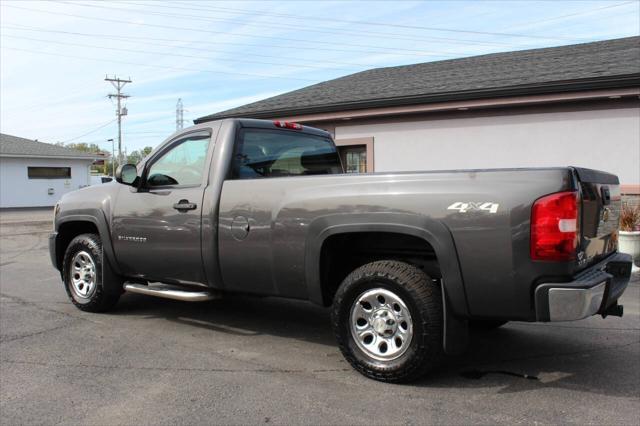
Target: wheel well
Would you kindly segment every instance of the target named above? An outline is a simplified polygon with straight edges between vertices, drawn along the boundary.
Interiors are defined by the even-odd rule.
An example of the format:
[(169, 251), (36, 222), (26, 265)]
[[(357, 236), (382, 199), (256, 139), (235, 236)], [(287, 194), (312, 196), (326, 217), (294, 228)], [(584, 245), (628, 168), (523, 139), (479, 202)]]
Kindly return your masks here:
[(326, 307), (331, 304), (334, 296), (340, 284), (351, 271), (365, 264), (378, 260), (399, 260), (413, 265), (423, 270), (433, 279), (441, 279), (441, 274), (437, 257), (434, 249), (426, 240), (412, 235), (387, 232), (358, 232), (333, 235), (326, 239), (323, 244), (320, 257), (320, 268), (323, 303)]
[(69, 244), (76, 236), (87, 233), (99, 234), (98, 228), (94, 223), (86, 221), (72, 221), (61, 224), (58, 230), (58, 235), (56, 239), (56, 264), (59, 270), (61, 270), (65, 252)]

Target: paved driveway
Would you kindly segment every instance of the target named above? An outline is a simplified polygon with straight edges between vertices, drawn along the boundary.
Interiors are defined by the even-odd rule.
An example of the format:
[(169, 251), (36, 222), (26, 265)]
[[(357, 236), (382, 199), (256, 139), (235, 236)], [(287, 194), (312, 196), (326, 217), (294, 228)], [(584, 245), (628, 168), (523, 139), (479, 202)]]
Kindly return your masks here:
[(333, 341), (327, 311), (309, 304), (268, 298), (232, 297), (202, 304), (191, 304), (126, 294), (112, 314), (85, 314), (68, 303), (57, 272), (50, 266), (46, 246), (48, 224), (3, 224), (0, 241), (0, 424), (74, 423), (91, 424), (221, 423), (392, 424), (446, 423), (451, 424), (577, 423), (638, 424), (640, 413), (640, 280), (637, 275), (623, 298), (624, 318), (593, 318), (575, 323), (545, 324), (512, 323), (499, 330), (474, 334), (467, 354), (451, 359), (437, 372), (413, 385), (388, 385), (368, 380), (348, 368)]

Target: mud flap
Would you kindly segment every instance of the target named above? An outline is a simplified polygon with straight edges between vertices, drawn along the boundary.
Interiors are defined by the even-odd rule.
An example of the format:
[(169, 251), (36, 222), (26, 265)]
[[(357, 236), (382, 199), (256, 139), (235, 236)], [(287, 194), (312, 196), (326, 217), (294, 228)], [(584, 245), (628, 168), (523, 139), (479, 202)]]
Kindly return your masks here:
[(450, 307), (444, 285), (442, 288), (442, 298), (444, 322), (443, 339), (443, 350), (448, 355), (458, 355), (463, 353), (466, 349), (468, 345), (469, 333), (468, 321), (465, 319), (461, 319), (454, 316)]
[(103, 286), (105, 282), (106, 283), (120, 283), (117, 291), (121, 294), (125, 292), (122, 277), (115, 273), (114, 269), (111, 265), (109, 258), (105, 254), (103, 249), (102, 256), (102, 278)]

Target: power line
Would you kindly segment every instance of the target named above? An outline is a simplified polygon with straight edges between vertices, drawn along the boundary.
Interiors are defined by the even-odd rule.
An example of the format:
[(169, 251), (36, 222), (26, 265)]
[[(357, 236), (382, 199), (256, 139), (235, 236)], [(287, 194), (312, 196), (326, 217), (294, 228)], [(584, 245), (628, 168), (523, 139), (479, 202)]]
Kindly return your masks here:
[(166, 113), (158, 115), (157, 116), (158, 118), (149, 119), (145, 120), (137, 120), (135, 123), (136, 126), (140, 126), (146, 124), (158, 122), (160, 121), (164, 121), (168, 123), (171, 123), (174, 117), (175, 116), (171, 113)]
[[(159, 38), (127, 35), (128, 36), (122, 36), (106, 34), (94, 34), (66, 31), (44, 29), (41, 27), (30, 27), (19, 24), (22, 28), (4, 24), (4, 28), (26, 31), (30, 31), (96, 37), (127, 41), (132, 40), (141, 40), (164, 41), (182, 43), (192, 43), (197, 42), (203, 44), (200, 41), (188, 40)], [(418, 53), (407, 53), (382, 51), (342, 49), (331, 48), (313, 47), (313, 50), (318, 50), (335, 52), (356, 53), (382, 54), (394, 56), (441, 56), (458, 57), (461, 55), (470, 55), (470, 53), (451, 54), (439, 53), (432, 51), (426, 51)], [(284, 45), (262, 44), (243, 43), (223, 41), (216, 41), (215, 45), (227, 45), (257, 47), (266, 47), (291, 50), (291, 46)], [(207, 48), (197, 48), (189, 46), (178, 46), (154, 43), (139, 43), (169, 47), (179, 47), (185, 49), (206, 51), (233, 54), (231, 52), (211, 50)], [(349, 62), (333, 61), (309, 61), (311, 62), (332, 63), (342, 65), (367, 66), (373, 66), (370, 64), (362, 64)], [(287, 59), (300, 59), (288, 56), (281, 56), (265, 55), (252, 53), (252, 56), (272, 57)]]
[[(483, 35), (540, 39), (555, 40), (578, 41), (584, 41), (584, 40), (553, 36), (545, 36), (528, 34), (495, 32), (472, 30), (466, 30), (440, 27), (420, 26), (414, 25), (398, 24), (358, 20), (350, 20), (338, 18), (334, 16), (330, 17), (316, 17), (307, 15), (279, 13), (259, 11), (258, 15), (283, 17), (301, 20), (311, 20), (318, 21), (329, 20), (335, 22), (381, 27), (388, 27), (408, 29), (471, 34), (476, 35)], [(214, 11), (219, 10), (227, 11), (239, 14), (254, 15), (257, 13), (246, 9), (240, 9), (216, 6), (212, 7), (201, 7), (202, 10)], [(183, 4), (180, 8), (184, 8)]]
[(198, 68), (193, 68), (170, 66), (166, 66), (153, 64), (125, 61), (110, 59), (86, 57), (74, 55), (63, 54), (27, 49), (12, 47), (3, 45), (0, 49), (5, 49), (59, 57), (64, 57), (76, 59), (112, 63), (131, 65), (135, 65), (145, 67), (183, 71), (193, 72), (197, 73), (202, 72), (216, 74), (222, 74), (234, 76), (256, 77), (263, 78), (272, 78), (292, 80), (308, 82), (318, 82), (316, 80), (294, 77), (271, 75), (256, 74), (233, 72), (229, 72)]
[[(261, 11), (256, 12), (244, 9), (237, 9), (215, 6), (185, 7), (185, 3), (180, 3), (180, 9), (184, 9), (217, 12), (240, 15), (285, 17), (289, 19), (323, 21), (328, 20), (333, 22), (356, 23), (363, 25), (372, 25), (376, 26), (413, 29), (421, 29), (433, 31), (443, 31), (490, 35), (500, 36), (525, 37), (547, 39), (554, 39), (579, 42), (589, 40), (583, 39), (575, 39), (563, 37), (552, 37), (528, 34), (496, 33), (477, 31), (446, 28), (422, 27), (378, 22), (358, 21), (353, 21), (338, 19), (334, 17), (317, 17), (278, 13), (272, 13)], [(633, 0), (617, 4), (604, 6), (569, 14), (548, 18), (542, 20), (518, 24), (518, 27), (537, 24), (560, 19), (582, 15), (602, 10), (620, 7), (631, 4), (636, 4), (638, 0)], [(470, 44), (493, 44), (505, 46), (516, 46), (512, 44), (462, 39), (454, 39), (441, 37), (429, 36), (433, 39)], [(393, 33), (367, 32), (362, 33), (385, 35), (383, 34), (397, 35)], [(154, 5), (154, 7), (159, 7), (172, 8), (172, 6), (162, 5)], [(132, 2), (124, 2), (130, 4), (141, 5), (143, 4)], [(194, 6), (190, 3), (186, 3), (192, 6)]]
[[(136, 23), (136, 25), (175, 30), (196, 32), (212, 34), (222, 34), (227, 36), (246, 37), (252, 38), (259, 37), (263, 39), (270, 39), (299, 42), (311, 44), (316, 44), (333, 45), (336, 43), (314, 40), (304, 40), (292, 38), (259, 35), (243, 34), (233, 34), (223, 31), (218, 31), (187, 27), (179, 27), (166, 25), (145, 23)], [(20, 6), (10, 5), (5, 5), (5, 7), (56, 15), (73, 17), (83, 19), (94, 20), (104, 22), (110, 22), (131, 25), (129, 21), (106, 18), (99, 18), (67, 13), (50, 11), (39, 9), (28, 8)], [(340, 42), (341, 45), (356, 47), (384, 49), (395, 51), (398, 50), (408, 52), (420, 53), (423, 51), (416, 49), (410, 49), (395, 47), (387, 47), (366, 45)], [(307, 47), (311, 49), (314, 47)]]
[[(128, 135), (132, 135), (136, 140), (143, 139), (154, 139), (163, 138), (170, 135), (175, 131), (169, 130), (165, 132), (143, 132), (127, 131), (123, 131), (123, 135), (127, 136)], [(89, 140), (83, 140), (83, 143), (90, 144), (104, 144), (109, 143), (103, 138), (99, 139)], [(108, 151), (111, 151), (111, 147), (109, 147)]]
[(97, 87), (96, 83), (92, 83), (81, 86), (81, 88), (70, 93), (66, 96), (59, 98), (54, 101), (42, 102), (34, 104), (30, 104), (26, 106), (21, 106), (17, 107), (13, 110), (6, 113), (5, 112), (6, 116), (12, 116), (19, 112), (32, 110), (38, 108), (56, 105), (58, 105), (76, 97), (86, 89), (90, 87)]
[[(1, 34), (2, 37), (20, 39), (55, 44), (83, 47), (126, 52), (148, 54), (152, 54), (166, 56), (166, 52), (158, 52), (132, 49), (101, 46), (51, 40), (46, 40), (34, 38)], [(176, 53), (172, 53), (171, 57), (182, 57), (199, 59), (218, 60), (218, 61), (251, 63), (263, 65), (271, 65), (302, 68), (323, 69), (328, 69), (329, 67), (306, 65), (300, 65), (281, 63), (246, 60), (240, 59), (218, 58), (214, 58), (202, 56), (190, 55)], [(343, 68), (333, 67), (329, 69), (350, 71), (349, 69)]]
[[(251, 26), (280, 29), (281, 28), (289, 28), (311, 32), (336, 35), (369, 36), (373, 36), (382, 37), (386, 39), (392, 39), (408, 41), (447, 41), (460, 44), (513, 46), (513, 44), (479, 40), (457, 39), (431, 36), (419, 38), (408, 36), (404, 34), (381, 32), (365, 31), (353, 32), (336, 29), (328, 29), (320, 27), (315, 27), (296, 25), (281, 22), (276, 25), (271, 25), (267, 23), (257, 22), (248, 22), (240, 19), (220, 18), (207, 16), (162, 12), (138, 9), (131, 9), (114, 6), (109, 6), (63, 1), (62, 3), (83, 7), (96, 8), (111, 10), (118, 10), (129, 13), (141, 13), (147, 15), (152, 15), (210, 22), (221, 22), (240, 23), (244, 25)], [(211, 11), (210, 9), (194, 8), (185, 7), (181, 4), (180, 9), (187, 9), (203, 11)], [(176, 7), (159, 4), (154, 4), (153, 8), (160, 7), (174, 9)], [(130, 4), (141, 6), (147, 6), (139, 3), (127, 2)]]
[(98, 127), (93, 129), (73, 138), (62, 141), (59, 143), (67, 143), (76, 140), (93, 133), (115, 122), (118, 119), (113, 119), (103, 124)]
[(569, 14), (562, 15), (554, 17), (542, 19), (541, 20), (525, 22), (517, 25), (521, 26), (525, 26), (534, 25), (567, 18), (576, 16), (583, 15), (607, 9), (615, 8), (623, 6), (630, 4), (636, 4), (639, 2), (636, 0), (628, 1), (621, 3), (599, 7)]
[(167, 134), (167, 132), (159, 131), (128, 131), (123, 134), (129, 135), (130, 134), (137, 134), (135, 135), (142, 134), (149, 134), (156, 135)]

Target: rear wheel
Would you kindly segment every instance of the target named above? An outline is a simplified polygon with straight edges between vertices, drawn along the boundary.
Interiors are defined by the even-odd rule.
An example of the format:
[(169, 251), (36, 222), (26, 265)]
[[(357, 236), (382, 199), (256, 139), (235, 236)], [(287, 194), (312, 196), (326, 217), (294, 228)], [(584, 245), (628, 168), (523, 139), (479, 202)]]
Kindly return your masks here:
[(332, 321), (338, 344), (344, 356), (354, 368), (369, 378), (389, 382), (405, 382), (417, 379), (426, 372), (438, 365), (442, 355), (442, 305), (440, 287), (421, 270), (411, 265), (396, 261), (377, 261), (365, 265), (353, 271), (342, 283), (334, 299)]
[(103, 312), (113, 307), (118, 300), (122, 292), (122, 280), (110, 271), (109, 266), (103, 258), (102, 244), (98, 235), (92, 234), (82, 234), (72, 239), (65, 252), (62, 275), (67, 293), (72, 303), (81, 310), (91, 312)]

